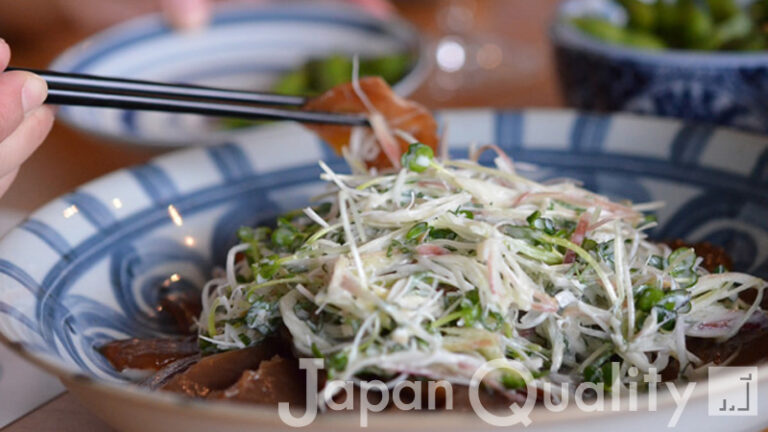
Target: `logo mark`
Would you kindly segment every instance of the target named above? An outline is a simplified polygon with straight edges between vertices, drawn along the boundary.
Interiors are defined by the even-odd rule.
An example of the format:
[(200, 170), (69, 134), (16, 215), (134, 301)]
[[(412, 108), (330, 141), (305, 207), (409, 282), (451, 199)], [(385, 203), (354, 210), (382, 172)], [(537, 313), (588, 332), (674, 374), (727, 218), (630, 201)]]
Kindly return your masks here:
[[(754, 416), (758, 415), (757, 391), (758, 367), (709, 367), (708, 372), (708, 415), (713, 416)], [(719, 376), (728, 375), (735, 389), (724, 392), (718, 392), (713, 386), (713, 382), (719, 381)]]

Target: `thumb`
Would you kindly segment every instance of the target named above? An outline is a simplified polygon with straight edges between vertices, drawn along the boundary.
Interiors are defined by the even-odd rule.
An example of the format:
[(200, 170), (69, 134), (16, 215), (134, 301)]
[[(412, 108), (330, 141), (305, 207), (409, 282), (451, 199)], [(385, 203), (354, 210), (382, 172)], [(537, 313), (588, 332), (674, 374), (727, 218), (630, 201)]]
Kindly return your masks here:
[(162, 0), (162, 10), (168, 21), (174, 28), (181, 30), (195, 30), (203, 27), (209, 22), (211, 11), (210, 0)]

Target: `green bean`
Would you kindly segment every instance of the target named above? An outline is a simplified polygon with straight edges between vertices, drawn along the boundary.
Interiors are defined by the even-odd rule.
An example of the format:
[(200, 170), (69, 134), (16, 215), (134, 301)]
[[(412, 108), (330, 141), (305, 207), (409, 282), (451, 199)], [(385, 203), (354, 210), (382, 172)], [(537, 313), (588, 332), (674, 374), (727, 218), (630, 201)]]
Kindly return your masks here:
[(628, 22), (629, 28), (637, 30), (651, 32), (655, 29), (656, 23), (656, 10), (653, 4), (646, 3), (640, 0), (617, 0), (620, 5), (626, 10), (628, 17)]
[(377, 58), (365, 59), (360, 60), (360, 76), (378, 75), (388, 82), (393, 83), (400, 79), (407, 71), (411, 63), (410, 58), (407, 54), (396, 54), (394, 55)]
[(762, 22), (768, 20), (768, 0), (758, 0), (753, 2), (750, 6), (748, 10), (751, 17), (755, 22)]
[(665, 42), (652, 33), (624, 29), (604, 19), (598, 18), (580, 18), (574, 21), (574, 24), (586, 33), (601, 40), (612, 43), (616, 43), (643, 49), (650, 49), (655, 50), (667, 48)]
[(603, 18), (592, 16), (577, 17), (571, 20), (572, 24), (583, 32), (608, 43), (619, 44), (641, 49), (659, 50), (667, 48), (697, 50), (748, 51), (768, 49), (768, 0), (754, 0), (742, 8), (738, 0), (613, 0), (625, 10), (627, 18), (627, 25), (621, 26)]
[(652, 50), (661, 50), (667, 48), (666, 43), (660, 38), (652, 33), (649, 33), (637, 31), (627, 31), (624, 36), (623, 43), (626, 45), (638, 48)]
[(768, 49), (768, 36), (763, 33), (753, 33), (748, 37), (743, 40), (739, 41), (738, 45), (735, 45), (734, 49), (744, 51), (757, 51), (764, 50)]
[(655, 5), (657, 21), (656, 22), (656, 33), (669, 45), (675, 47), (680, 47), (682, 44), (680, 35), (678, 30), (680, 26), (680, 22), (678, 10), (675, 4), (662, 0), (658, 0)]
[(352, 74), (352, 60), (347, 56), (339, 54), (335, 54), (326, 58), (309, 62), (307, 66), (310, 76), (310, 80), (313, 84), (313, 88), (324, 89), (329, 89), (339, 85), (350, 81)]
[(718, 23), (725, 21), (731, 18), (735, 15), (742, 12), (741, 10), (734, 0), (707, 0), (707, 5), (711, 15), (715, 22)]
[(678, 8), (679, 20), (682, 25), (680, 29), (683, 48), (694, 49), (706, 49), (713, 44), (712, 39), (714, 38), (712, 17), (707, 12), (697, 5), (694, 0), (681, 0), (678, 4)]
[(748, 37), (753, 30), (753, 22), (744, 11), (738, 11), (737, 13), (726, 20), (717, 25), (715, 29), (715, 35), (714, 39), (716, 44), (712, 49), (717, 49), (722, 48), (731, 43)]
[(305, 94), (308, 87), (308, 77), (306, 72), (304, 69), (300, 69), (283, 75), (273, 87), (273, 91), (277, 93), (291, 95), (301, 95)]
[(573, 24), (582, 31), (592, 36), (607, 42), (620, 43), (623, 41), (625, 35), (625, 31), (622, 27), (618, 26), (603, 18), (587, 17), (581, 17), (573, 20)]

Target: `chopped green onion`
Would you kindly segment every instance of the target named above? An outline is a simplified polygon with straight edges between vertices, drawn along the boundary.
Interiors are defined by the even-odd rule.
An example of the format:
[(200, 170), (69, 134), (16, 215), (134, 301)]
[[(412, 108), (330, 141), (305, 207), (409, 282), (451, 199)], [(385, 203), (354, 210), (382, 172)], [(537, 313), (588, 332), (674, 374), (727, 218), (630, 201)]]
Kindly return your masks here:
[(434, 160), (434, 152), (432, 148), (422, 143), (417, 142), (410, 145), (407, 152), (401, 157), (401, 162), (402, 166), (413, 172), (421, 173), (427, 170)]
[(413, 241), (417, 240), (429, 230), (429, 226), (426, 222), (422, 222), (413, 226), (406, 234), (406, 240)]

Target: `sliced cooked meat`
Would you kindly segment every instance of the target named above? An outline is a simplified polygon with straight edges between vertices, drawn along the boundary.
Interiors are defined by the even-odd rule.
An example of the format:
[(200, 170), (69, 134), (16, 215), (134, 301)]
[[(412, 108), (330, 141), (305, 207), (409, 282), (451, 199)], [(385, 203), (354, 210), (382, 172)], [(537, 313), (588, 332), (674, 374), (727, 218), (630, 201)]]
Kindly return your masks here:
[(747, 329), (742, 331), (734, 337), (724, 342), (718, 342), (712, 339), (692, 338), (688, 338), (687, 343), (689, 350), (695, 354), (705, 362), (711, 362), (715, 364), (721, 364), (735, 354), (736, 356), (729, 365), (740, 366), (755, 365), (768, 361), (768, 332), (764, 329)]
[(264, 343), (255, 346), (238, 350), (225, 352), (204, 357), (184, 371), (172, 377), (161, 388), (165, 390), (185, 394), (192, 397), (206, 397), (213, 391), (226, 389), (236, 383), (245, 371), (251, 369), (256, 370), (262, 361), (270, 358), (276, 354), (277, 350), (274, 344)]
[(178, 337), (176, 338), (141, 339), (130, 339), (111, 342), (99, 348), (99, 352), (104, 355), (116, 370), (121, 371), (128, 369), (158, 370), (177, 360), (198, 354), (199, 350), (196, 337)]
[(296, 359), (275, 356), (270, 359), (261, 362), (257, 370), (245, 370), (236, 383), (225, 390), (211, 392), (208, 398), (217, 399), (224, 399), (250, 403), (267, 404), (276, 404), (280, 402), (288, 402), (294, 405), (305, 405), (305, 374), (299, 370)]
[[(482, 405), (488, 410), (500, 410), (508, 408), (513, 402), (520, 403), (524, 403), (526, 399), (525, 393), (516, 393), (511, 395), (505, 394), (501, 394), (495, 391), (489, 389), (481, 388), (478, 392), (479, 399)], [(470, 388), (467, 386), (453, 385), (453, 410), (468, 412), (473, 410), (470, 401), (469, 395)], [(445, 398), (442, 405), (436, 405), (439, 407), (445, 407)]]
[(161, 287), (159, 303), (159, 312), (164, 315), (173, 322), (181, 334), (194, 334), (194, 327), (196, 319), (200, 316), (202, 308), (201, 298), (199, 289), (194, 289), (188, 286), (182, 287), (178, 287), (176, 283), (168, 287)]
[[(367, 77), (359, 80), (360, 88), (372, 106), (391, 130), (402, 130), (421, 142), (436, 150), (438, 145), (437, 124), (432, 115), (426, 108), (414, 102), (406, 100), (396, 95), (383, 79), (376, 77)], [(308, 110), (344, 113), (357, 113), (374, 114), (356, 92), (352, 84), (348, 83), (333, 88), (322, 95), (309, 101), (304, 108)], [(408, 149), (409, 143), (395, 136), (394, 141), (377, 136), (381, 151), (375, 159), (368, 161), (368, 165), (379, 168), (398, 167), (400, 156)], [(350, 143), (351, 128), (346, 126), (324, 125), (310, 125), (307, 127), (319, 135), (339, 153)]]
[(151, 390), (161, 389), (171, 379), (178, 374), (181, 373), (201, 359), (201, 354), (187, 357), (175, 361), (167, 365), (152, 375), (141, 382), (141, 385)]

